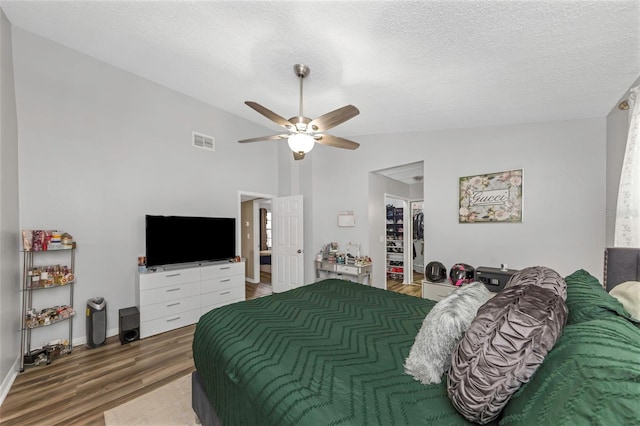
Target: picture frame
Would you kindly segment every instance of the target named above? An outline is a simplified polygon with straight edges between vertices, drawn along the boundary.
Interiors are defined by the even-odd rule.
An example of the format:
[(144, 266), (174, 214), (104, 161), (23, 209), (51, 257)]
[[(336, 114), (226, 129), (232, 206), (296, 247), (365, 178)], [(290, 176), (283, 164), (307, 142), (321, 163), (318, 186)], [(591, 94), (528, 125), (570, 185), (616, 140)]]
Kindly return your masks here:
[(521, 223), (523, 218), (523, 169), (515, 169), (506, 171), (462, 177), (459, 178), (459, 223)]
[(355, 225), (355, 216), (353, 211), (342, 211), (338, 213), (338, 226), (341, 227), (354, 227)]

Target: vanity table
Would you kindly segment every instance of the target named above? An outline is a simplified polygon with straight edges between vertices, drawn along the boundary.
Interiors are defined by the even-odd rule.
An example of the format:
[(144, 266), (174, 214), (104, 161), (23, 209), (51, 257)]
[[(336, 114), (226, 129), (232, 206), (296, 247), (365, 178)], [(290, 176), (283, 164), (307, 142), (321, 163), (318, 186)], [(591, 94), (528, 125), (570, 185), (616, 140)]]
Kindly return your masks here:
[(325, 260), (321, 261), (315, 261), (316, 277), (317, 279), (324, 278), (339, 278), (364, 284), (371, 285), (372, 264), (371, 263), (363, 265), (345, 264), (339, 264)]

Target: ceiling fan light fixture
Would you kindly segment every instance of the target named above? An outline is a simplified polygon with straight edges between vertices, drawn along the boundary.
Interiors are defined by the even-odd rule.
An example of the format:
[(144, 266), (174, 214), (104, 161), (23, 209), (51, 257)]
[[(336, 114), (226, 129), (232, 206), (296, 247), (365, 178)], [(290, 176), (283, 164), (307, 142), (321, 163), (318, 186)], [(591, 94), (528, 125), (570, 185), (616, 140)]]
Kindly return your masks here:
[(303, 79), (311, 73), (309, 67), (302, 64), (295, 64), (294, 71), (300, 82), (300, 93), (299, 114), (288, 120), (261, 105), (252, 101), (245, 101), (245, 104), (276, 124), (287, 129), (290, 133), (246, 139), (237, 142), (242, 143), (272, 140), (282, 140), (287, 139), (295, 160), (302, 160), (305, 154), (312, 150), (316, 142), (320, 144), (345, 149), (353, 150), (358, 148), (359, 144), (344, 138), (337, 137), (324, 133), (328, 130), (358, 115), (359, 111), (354, 105), (348, 105), (325, 114), (312, 120), (303, 114)]
[(290, 148), (293, 152), (301, 152), (306, 153), (310, 152), (313, 148), (315, 144), (315, 139), (311, 136), (306, 134), (300, 133), (296, 133), (288, 136), (288, 144)]

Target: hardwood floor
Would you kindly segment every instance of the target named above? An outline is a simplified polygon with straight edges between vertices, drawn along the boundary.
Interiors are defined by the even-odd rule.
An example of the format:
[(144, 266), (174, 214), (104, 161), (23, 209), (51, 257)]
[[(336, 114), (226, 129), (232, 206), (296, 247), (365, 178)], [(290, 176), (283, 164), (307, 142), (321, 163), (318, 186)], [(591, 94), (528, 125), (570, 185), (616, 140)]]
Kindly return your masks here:
[(19, 374), (0, 409), (0, 425), (104, 425), (103, 412), (188, 374), (194, 370), (191, 346), (195, 324), (182, 328), (121, 346), (117, 337), (107, 338), (107, 345), (94, 349), (76, 347), (71, 354), (59, 356), (48, 366), (33, 367)]
[(251, 299), (266, 296), (272, 294), (271, 278), (271, 274), (266, 272), (260, 271), (260, 282), (257, 284), (246, 282), (245, 286), (246, 292), (246, 297), (248, 300)]
[[(108, 338), (104, 346), (97, 348), (76, 347), (71, 354), (58, 356), (50, 365), (33, 367), (18, 375), (0, 409), (0, 425), (105, 425), (103, 412), (160, 387), (193, 371), (192, 338), (196, 325), (192, 325), (124, 345), (120, 344), (117, 336)], [(262, 278), (260, 284), (245, 283), (246, 299), (254, 299), (271, 293), (270, 275)]]
[[(19, 374), (0, 409), (0, 425), (104, 425), (103, 412), (160, 387), (193, 371), (192, 339), (195, 325), (185, 327), (124, 345), (120, 344), (117, 336), (108, 338), (104, 346), (97, 348), (76, 347), (71, 354), (59, 356), (48, 366), (33, 367)], [(245, 283), (246, 299), (252, 299), (271, 294), (271, 274), (263, 274), (259, 284)], [(389, 282), (389, 290), (420, 297), (421, 286)]]
[(413, 277), (413, 282), (410, 284), (403, 284), (402, 281), (387, 279), (387, 290), (405, 294), (417, 297), (421, 297), (422, 293), (422, 288), (421, 283), (424, 275), (416, 272), (414, 272)]

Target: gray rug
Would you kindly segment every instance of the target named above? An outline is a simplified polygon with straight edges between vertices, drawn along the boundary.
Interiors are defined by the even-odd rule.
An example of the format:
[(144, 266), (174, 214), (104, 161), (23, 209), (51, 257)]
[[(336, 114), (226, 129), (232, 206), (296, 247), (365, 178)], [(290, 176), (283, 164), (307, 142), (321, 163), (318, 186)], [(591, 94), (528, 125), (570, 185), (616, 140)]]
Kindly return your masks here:
[(196, 417), (191, 406), (191, 376), (187, 375), (153, 391), (121, 405), (113, 409), (104, 412), (105, 426), (129, 426), (196, 425)]

